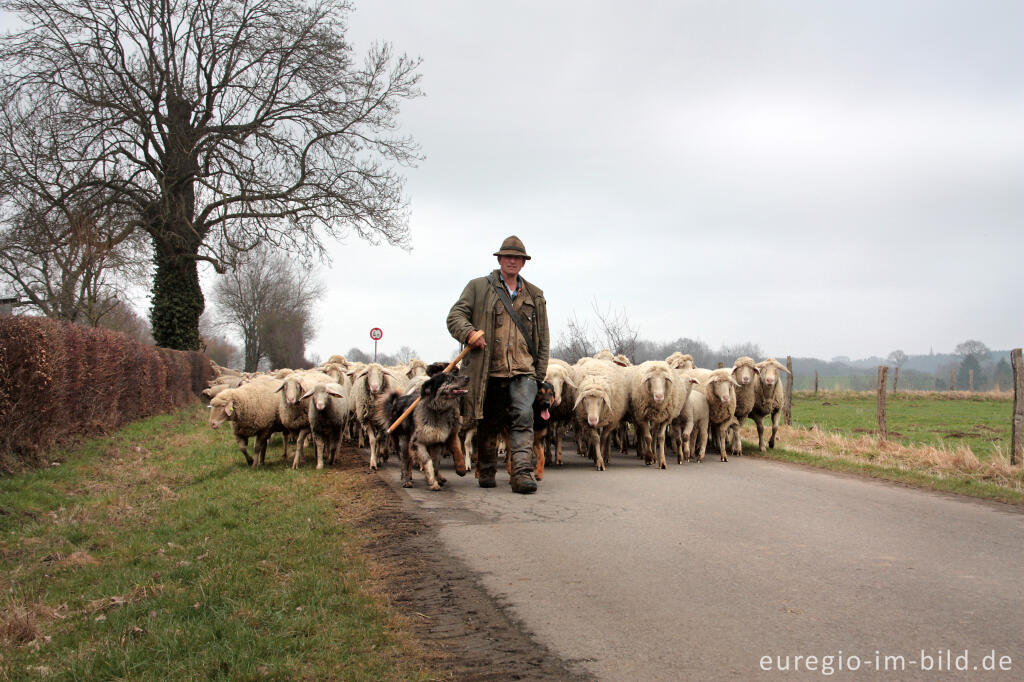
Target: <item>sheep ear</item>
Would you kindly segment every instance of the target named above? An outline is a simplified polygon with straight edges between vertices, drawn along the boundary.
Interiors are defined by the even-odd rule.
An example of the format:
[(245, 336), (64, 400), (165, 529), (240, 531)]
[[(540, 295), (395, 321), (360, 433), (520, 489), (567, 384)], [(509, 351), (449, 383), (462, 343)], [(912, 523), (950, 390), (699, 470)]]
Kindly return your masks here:
[(224, 409), (226, 416), (232, 416), (234, 412), (233, 401), (228, 400), (226, 403)]
[(730, 376), (730, 382), (737, 387), (741, 387), (741, 385), (734, 377)]
[(700, 384), (700, 380), (695, 377), (690, 376), (692, 377), (688, 377), (689, 382), (693, 384), (698, 385)]
[(577, 396), (574, 406), (574, 410), (577, 408), (584, 398), (585, 394), (582, 393)]
[(577, 387), (573, 380), (570, 376), (566, 375), (564, 379), (564, 383), (568, 385), (574, 389)]
[(332, 396), (341, 398), (345, 397), (343, 390), (339, 385), (329, 385), (327, 388), (327, 393)]
[(274, 390), (275, 393), (280, 392), (283, 390), (285, 384), (283, 382), (279, 387)]
[(771, 361), (778, 369), (787, 373), (790, 373), (787, 367), (776, 360)]
[(313, 394), (315, 390), (316, 389), (310, 389), (301, 396), (300, 400), (304, 400), (310, 398)]
[(602, 396), (610, 412), (613, 410), (612, 404), (609, 395), (605, 392)]
[(673, 383), (675, 379), (673, 370), (671, 371), (667, 374), (666, 378), (669, 384)]

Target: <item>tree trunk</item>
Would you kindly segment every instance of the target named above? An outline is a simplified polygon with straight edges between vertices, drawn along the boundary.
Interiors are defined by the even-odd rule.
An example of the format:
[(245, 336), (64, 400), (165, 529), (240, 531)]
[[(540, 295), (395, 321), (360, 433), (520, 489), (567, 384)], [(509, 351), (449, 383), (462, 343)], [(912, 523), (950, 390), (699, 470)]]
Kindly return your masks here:
[(893, 392), (894, 394), (898, 392), (898, 385), (899, 375), (900, 369), (898, 365), (894, 369), (894, 373)]
[(1014, 393), (1012, 427), (1011, 444), (1011, 465), (1017, 466), (1024, 463), (1024, 362), (1022, 362), (1022, 349), (1018, 348), (1011, 351), (1011, 363), (1014, 380)]
[(815, 395), (817, 395), (819, 391), (819, 378), (818, 371), (816, 368), (815, 373), (814, 391)]
[(151, 314), (152, 333), (157, 345), (178, 350), (199, 350), (199, 318), (206, 306), (199, 282), (197, 262), (194, 257), (198, 252), (198, 242), (189, 249), (186, 244), (180, 244), (179, 248), (175, 248), (175, 243), (180, 241), (154, 238), (155, 268)]
[(968, 370), (969, 386), (969, 391), (974, 393), (974, 372), (973, 368)]

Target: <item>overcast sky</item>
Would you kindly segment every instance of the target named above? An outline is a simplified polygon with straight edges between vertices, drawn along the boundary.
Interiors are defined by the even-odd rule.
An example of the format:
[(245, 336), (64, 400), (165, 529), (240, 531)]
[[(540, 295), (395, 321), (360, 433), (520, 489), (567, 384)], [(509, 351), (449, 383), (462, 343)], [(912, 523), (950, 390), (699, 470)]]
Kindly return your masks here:
[(406, 173), (412, 251), (365, 244), (353, 235), (332, 251), (334, 263), (321, 274), (328, 287), (311, 351), (323, 358), (356, 346), (371, 352), (370, 327), (382, 327), (381, 353), (411, 346), (426, 360), (448, 359), (457, 346), (445, 329), (446, 314), (468, 280), (497, 267), (492, 254), (507, 235), (517, 234), (533, 257), (522, 274), (546, 291), (554, 345), (570, 316), (593, 318), (593, 308), (626, 313), (643, 338), (660, 341), (692, 336), (713, 346), (752, 341), (772, 356), (863, 357), (901, 349), (910, 354), (951, 351), (958, 342), (976, 337), (997, 350), (1024, 345), (1024, 43), (1022, 2), (921, 0), (632, 2), (356, 0), (348, 36), (360, 53), (376, 40), (421, 60), (423, 97), (405, 104), (400, 117), (403, 130), (419, 141), (425, 159)]
[(349, 36), (360, 51), (375, 40), (390, 41), (397, 51), (421, 58), (425, 96), (403, 107), (403, 128), (421, 144), (425, 160), (407, 173), (413, 250), (367, 246), (354, 237), (335, 250), (314, 351), (322, 357), (357, 346), (372, 352), (369, 328), (384, 329), (379, 351), (392, 353), (407, 344), (428, 360), (449, 358), (456, 347), (445, 327), (446, 314), (467, 281), (496, 267), (492, 254), (507, 235), (518, 234), (533, 257), (522, 274), (545, 290), (554, 345), (568, 317), (593, 318), (593, 307), (625, 313), (644, 338), (665, 342), (685, 335), (711, 344), (755, 342), (768, 354), (823, 357), (950, 352), (958, 342), (975, 337), (1000, 350), (1024, 344), (1024, 39), (1024, 2), (821, 2), (507, 2), (363, 0), (351, 16)]

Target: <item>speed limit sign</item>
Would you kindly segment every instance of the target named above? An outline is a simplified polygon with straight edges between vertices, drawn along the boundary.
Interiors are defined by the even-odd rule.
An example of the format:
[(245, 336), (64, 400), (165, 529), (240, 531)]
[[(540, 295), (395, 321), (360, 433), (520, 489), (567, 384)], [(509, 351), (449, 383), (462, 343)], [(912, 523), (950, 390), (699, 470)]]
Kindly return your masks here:
[(381, 339), (383, 334), (382, 329), (375, 327), (370, 330), (370, 336), (372, 340), (377, 341)]

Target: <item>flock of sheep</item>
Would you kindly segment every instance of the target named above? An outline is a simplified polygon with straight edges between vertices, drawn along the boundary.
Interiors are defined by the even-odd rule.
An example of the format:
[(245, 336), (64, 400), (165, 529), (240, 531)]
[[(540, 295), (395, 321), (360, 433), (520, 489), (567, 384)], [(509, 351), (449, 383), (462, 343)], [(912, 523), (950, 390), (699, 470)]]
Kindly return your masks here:
[[(773, 358), (757, 363), (749, 357), (739, 357), (731, 368), (710, 369), (694, 368), (692, 356), (677, 352), (665, 359), (634, 365), (606, 350), (572, 364), (552, 358), (545, 378), (554, 388), (547, 452), (550, 463), (562, 464), (562, 441), (569, 427), (574, 431), (579, 452), (588, 454), (599, 471), (606, 468), (613, 435), (625, 451), (630, 425), (634, 428), (637, 453), (647, 463), (666, 468), (665, 446), (668, 438), (680, 464), (687, 460), (703, 461), (709, 437), (725, 462), (729, 454), (741, 454), (739, 427), (749, 416), (757, 427), (760, 451), (766, 450), (763, 419), (770, 416), (771, 434), (767, 446), (774, 447), (784, 400), (784, 389), (778, 373), (787, 369)], [(246, 462), (253, 466), (264, 463), (267, 444), (272, 433), (283, 432), (285, 460), (290, 442), (295, 443), (292, 467), (300, 466), (305, 444), (312, 435), (319, 469), (333, 462), (344, 438), (369, 443), (371, 470), (387, 459), (388, 425), (381, 415), (379, 405), (390, 392), (415, 393), (428, 377), (428, 366), (418, 359), (398, 366), (351, 362), (336, 354), (320, 367), (307, 370), (282, 369), (267, 373), (244, 374), (215, 365), (218, 376), (203, 393), (210, 399), (210, 424), (215, 429), (228, 420)], [(467, 424), (466, 463), (472, 457), (472, 427)], [(255, 438), (255, 459), (248, 451), (249, 438)]]

